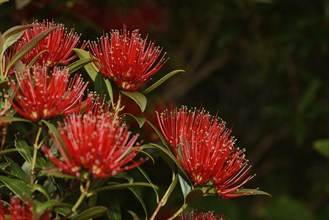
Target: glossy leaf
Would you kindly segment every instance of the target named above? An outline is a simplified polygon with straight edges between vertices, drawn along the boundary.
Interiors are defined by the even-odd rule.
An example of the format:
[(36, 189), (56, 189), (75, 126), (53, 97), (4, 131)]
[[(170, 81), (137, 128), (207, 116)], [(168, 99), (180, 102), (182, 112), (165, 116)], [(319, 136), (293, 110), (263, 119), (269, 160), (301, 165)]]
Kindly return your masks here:
[(56, 28), (57, 27), (53, 27), (48, 29), (47, 30), (42, 32), (37, 35), (22, 47), (12, 59), (8, 64), (6, 71), (7, 74), (9, 70), (18, 60), (19, 60), (23, 57), (32, 49), (43, 39), (51, 32), (55, 30)]
[(179, 174), (178, 177), (180, 185), (184, 198), (186, 198), (189, 193), (190, 193), (192, 189), (188, 182), (185, 181), (184, 178), (182, 178)]
[[(92, 80), (95, 81), (98, 72), (99, 72), (96, 66), (92, 63), (88, 63), (88, 64), (84, 66), (85, 69)], [(80, 59), (80, 60), (87, 59), (91, 59), (89, 52), (82, 49), (74, 48), (73, 50), (77, 55)]]
[(178, 173), (182, 175), (180, 176), (186, 180), (186, 181), (190, 182), (189, 178), (186, 172), (182, 166), (179, 163), (177, 159), (173, 153), (165, 148), (159, 145), (154, 143), (149, 143), (151, 144), (146, 144), (142, 146), (145, 148), (155, 149), (157, 152), (171, 169), (172, 170), (177, 170)]
[(36, 213), (41, 214), (42, 214), (47, 210), (52, 210), (55, 206), (57, 210), (58, 209), (64, 209), (70, 211), (71, 205), (72, 204), (62, 203), (57, 200), (51, 199), (53, 200), (44, 201), (46, 202), (41, 202), (35, 201), (36, 205), (36, 210), (35, 208)]
[[(97, 73), (95, 80), (94, 87), (94, 91), (95, 91), (99, 94), (105, 94), (106, 96), (111, 98), (111, 95), (113, 98), (113, 94), (109, 94), (107, 87), (107, 86), (103, 77), (101, 73)], [(109, 92), (112, 93), (112, 90)]]
[(32, 160), (32, 157), (29, 145), (27, 144), (25, 140), (16, 140), (15, 142), (15, 146), (18, 151), (23, 158), (29, 163), (31, 164)]
[(58, 148), (61, 148), (62, 151), (65, 155), (65, 157), (69, 157), (68, 154), (67, 150), (64, 146), (64, 144), (59, 133), (57, 129), (54, 125), (50, 123), (45, 120), (42, 120), (43, 123), (48, 127), (50, 134), (57, 138), (57, 139), (59, 142), (59, 146), (55, 146)]
[(107, 212), (107, 208), (103, 206), (95, 206), (97, 207), (92, 207), (86, 210), (85, 210), (79, 214), (73, 217), (72, 220), (85, 220), (99, 217), (103, 215)]
[(6, 187), (10, 190), (23, 201), (26, 202), (28, 202), (31, 198), (31, 190), (28, 184), (25, 182), (21, 180), (13, 178), (6, 177), (4, 176), (0, 176), (0, 181), (5, 184)]
[(27, 183), (29, 182), (29, 178), (28, 176), (18, 164), (9, 158), (7, 157), (4, 158), (9, 162), (10, 162), (10, 165), (11, 175), (21, 180), (22, 180)]
[(144, 213), (146, 217), (146, 219), (148, 215), (146, 206), (144, 201), (143, 200), (142, 196), (140, 192), (133, 188), (128, 188), (134, 195), (137, 199), (141, 205), (143, 209)]
[(146, 94), (148, 94), (149, 93), (158, 87), (170, 78), (177, 74), (178, 73), (184, 73), (185, 71), (181, 69), (177, 70), (175, 70), (167, 74), (160, 79), (152, 85), (146, 89), (141, 93)]
[[(136, 167), (148, 182), (149, 183), (153, 185), (153, 183), (147, 174), (141, 167), (138, 166)], [(156, 188), (153, 188), (154, 192), (156, 196), (156, 201), (159, 202), (159, 196), (157, 191)]]
[(23, 35), (24, 31), (19, 31), (21, 32), (14, 33), (11, 35), (7, 37), (9, 38), (4, 39), (3, 37), (3, 41), (1, 57), (3, 56), (3, 54), (7, 48), (8, 48), (13, 44)]
[(135, 101), (135, 102), (140, 108), (142, 112), (144, 112), (147, 104), (147, 98), (141, 93), (137, 92), (133, 92), (121, 91), (121, 93), (125, 95)]
[(6, 154), (21, 151), (18, 149), (12, 148), (8, 148), (10, 149), (1, 150), (0, 153), (1, 154)]
[(137, 117), (129, 113), (128, 113), (123, 114), (131, 117), (138, 123), (138, 124), (140, 128), (142, 128), (146, 121), (146, 119), (141, 117)]
[(268, 193), (264, 191), (257, 189), (250, 189), (245, 188), (237, 190), (234, 194), (241, 194), (248, 193), (248, 195), (259, 195), (270, 196), (270, 197), (272, 196)]
[(9, 0), (0, 0), (0, 5), (6, 2), (9, 2)]
[(146, 120), (146, 121), (152, 128), (156, 133), (157, 135), (160, 139), (163, 145), (164, 145), (167, 150), (171, 152), (171, 148), (166, 141), (165, 137), (164, 137), (160, 131), (159, 132), (158, 128), (153, 125), (150, 121)]
[(120, 220), (122, 219), (121, 214), (120, 204), (117, 198), (115, 197), (111, 197), (111, 198), (108, 202), (108, 208), (107, 215), (110, 220)]
[(40, 175), (44, 175), (51, 176), (59, 178), (70, 179), (76, 179), (76, 176), (65, 174), (61, 172), (52, 170), (42, 170), (40, 173)]
[(45, 196), (47, 200), (50, 200), (51, 198), (49, 193), (48, 192), (42, 185), (38, 184), (34, 184), (32, 187), (32, 193), (36, 191), (40, 192), (41, 193)]
[(107, 89), (107, 92), (111, 101), (113, 107), (114, 105), (114, 99), (112, 86), (109, 79), (104, 79), (105, 84)]
[(4, 163), (0, 163), (0, 169), (4, 169), (10, 165), (10, 162), (2, 162)]
[(185, 203), (188, 204), (198, 199), (199, 198), (200, 198), (205, 195), (203, 191), (200, 189), (193, 189), (193, 190), (189, 192), (185, 198)]
[(68, 65), (67, 68), (69, 69), (71, 74), (77, 71), (78, 70), (91, 62), (92, 62), (90, 58), (82, 58), (84, 59), (80, 59)]
[(19, 25), (12, 27), (4, 32), (2, 36), (3, 40), (3, 41), (7, 41), (7, 40), (9, 37), (18, 33), (25, 30), (25, 29), (29, 28), (33, 26), (34, 25), (31, 24), (27, 25)]
[(329, 139), (319, 139), (321, 140), (316, 140), (313, 144), (313, 148), (320, 154), (325, 157), (329, 158)]
[(0, 123), (5, 123), (20, 122), (31, 122), (29, 121), (21, 118), (8, 116), (2, 116), (4, 117), (0, 117)]

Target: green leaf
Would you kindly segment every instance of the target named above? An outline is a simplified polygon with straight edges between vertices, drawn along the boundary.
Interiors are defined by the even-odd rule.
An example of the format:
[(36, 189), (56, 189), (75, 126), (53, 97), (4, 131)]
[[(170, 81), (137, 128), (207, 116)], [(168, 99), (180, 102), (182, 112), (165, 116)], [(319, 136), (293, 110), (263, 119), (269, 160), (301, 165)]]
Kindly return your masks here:
[(136, 213), (131, 210), (128, 210), (128, 212), (131, 216), (133, 220), (139, 220), (140, 219)]
[(133, 92), (121, 91), (121, 93), (125, 95), (135, 101), (135, 102), (140, 108), (142, 112), (144, 112), (147, 104), (147, 98), (141, 93), (137, 92)]
[(10, 165), (10, 162), (2, 162), (4, 163), (0, 163), (0, 169), (4, 169)]
[(41, 172), (40, 170), (40, 175), (44, 175), (51, 176), (59, 178), (70, 179), (76, 179), (76, 176), (65, 174), (61, 172), (52, 170), (42, 170)]
[[(96, 76), (99, 71), (96, 66), (92, 63), (90, 63), (84, 66), (84, 67), (90, 77), (94, 82), (96, 78)], [(82, 49), (74, 48), (73, 50), (77, 55), (80, 59), (80, 60), (87, 59), (91, 59), (89, 52), (86, 51)]]
[[(153, 184), (153, 183), (147, 174), (141, 167), (137, 166), (137, 168), (140, 172), (145, 178), (148, 182), (148, 183)], [(152, 189), (154, 190), (156, 197), (156, 201), (159, 202), (159, 197), (156, 189), (154, 188)]]
[(19, 149), (11, 148), (9, 149), (7, 149), (0, 151), (0, 154), (6, 154), (14, 152), (16, 152), (21, 151)]
[(239, 189), (233, 194), (243, 194), (247, 193), (247, 195), (259, 195), (270, 196), (270, 197), (272, 196), (268, 193), (264, 191), (258, 189), (254, 189), (242, 188), (244, 189)]
[(53, 199), (43, 202), (39, 202), (35, 200), (36, 207), (35, 212), (39, 214), (39, 216), (43, 214), (46, 210), (52, 210), (55, 206), (58, 209), (63, 208), (67, 210), (69, 212), (72, 205), (70, 204), (65, 203), (61, 203), (58, 201)]
[(9, 0), (0, 0), (0, 5), (6, 2), (9, 2)]
[(329, 138), (327, 139), (321, 139), (317, 140), (313, 143), (313, 147), (317, 152), (323, 156), (327, 157), (328, 159), (329, 157)]
[(11, 175), (13, 175), (13, 176), (18, 178), (18, 179), (22, 180), (27, 183), (29, 182), (29, 178), (28, 176), (18, 164), (9, 158), (7, 157), (4, 158), (9, 162), (10, 162)]
[(189, 186), (188, 182), (185, 181), (184, 178), (182, 178), (179, 174), (178, 176), (179, 182), (181, 187), (184, 198), (186, 198), (189, 193), (190, 193), (192, 189), (190, 185)]
[(58, 140), (59, 144), (59, 146), (55, 146), (59, 149), (60, 149), (63, 157), (69, 158), (69, 156), (67, 150), (64, 145), (63, 141), (56, 127), (52, 124), (44, 120), (41, 121), (48, 127), (50, 133)]
[(150, 121), (146, 120), (146, 121), (152, 128), (156, 133), (160, 139), (162, 143), (165, 147), (167, 150), (171, 152), (171, 148), (167, 143), (165, 138), (162, 134)]
[(21, 32), (28, 28), (32, 27), (34, 25), (30, 24), (28, 25), (19, 25), (12, 27), (3, 33), (2, 37), (3, 39), (3, 41), (7, 41), (7, 39), (11, 36)]
[(140, 192), (133, 188), (128, 188), (134, 195), (137, 199), (141, 205), (143, 209), (144, 213), (146, 217), (147, 220), (148, 215), (146, 206), (144, 201), (143, 200), (142, 196)]
[(146, 95), (147, 94), (149, 93), (158, 87), (162, 84), (167, 80), (178, 73), (184, 73), (185, 71), (181, 69), (177, 70), (175, 70), (167, 74), (160, 79), (152, 85), (143, 91), (142, 93)]
[(31, 50), (43, 39), (51, 32), (57, 28), (55, 27), (54, 27), (47, 29), (47, 30), (40, 33), (33, 38), (21, 48), (8, 64), (6, 71), (6, 75), (7, 74), (10, 68), (19, 60)]
[(142, 128), (146, 121), (146, 119), (141, 117), (137, 117), (129, 113), (125, 113), (123, 114), (131, 117), (138, 123), (138, 124), (140, 128)]
[(84, 59), (80, 59), (68, 65), (67, 67), (70, 71), (71, 74), (75, 72), (89, 63), (92, 62), (90, 58), (82, 58)]
[(39, 192), (43, 194), (47, 199), (48, 200), (52, 199), (51, 198), (48, 192), (42, 185), (38, 184), (34, 184), (32, 187), (32, 192), (38, 191)]
[(114, 99), (112, 86), (109, 79), (104, 79), (107, 90), (107, 92), (111, 101), (112, 105), (113, 107), (114, 105)]
[(111, 197), (110, 201), (109, 199), (107, 203), (108, 204), (108, 208), (107, 215), (110, 220), (120, 220), (122, 219), (121, 215), (120, 204), (117, 198), (115, 197)]
[(15, 146), (18, 151), (21, 155), (27, 162), (31, 164), (32, 160), (32, 157), (29, 145), (27, 144), (25, 140), (16, 140), (15, 142)]
[(302, 111), (305, 111), (308, 107), (312, 105), (312, 103), (316, 97), (316, 95), (319, 89), (320, 89), (321, 83), (319, 80), (312, 80), (314, 81), (310, 82), (308, 86), (305, 90), (302, 96), (301, 101), (300, 107)]
[(99, 94), (104, 94), (108, 95), (107, 90), (107, 88), (103, 77), (101, 73), (97, 73), (95, 80), (94, 86), (94, 90)]
[(98, 206), (90, 208), (86, 210), (85, 210), (79, 214), (73, 217), (72, 220), (85, 220), (94, 218), (99, 217), (103, 215), (107, 212), (107, 208), (103, 206)]
[(2, 57), (6, 49), (10, 47), (13, 44), (23, 35), (24, 31), (19, 31), (21, 32), (14, 33), (11, 35), (7, 37), (9, 38), (3, 39), (3, 43), (1, 56)]
[(25, 182), (21, 180), (13, 178), (6, 177), (4, 176), (0, 176), (0, 181), (5, 184), (7, 188), (11, 190), (15, 195), (19, 197), (22, 201), (27, 202), (31, 199), (31, 190), (28, 184)]
[(0, 123), (4, 123), (19, 122), (30, 122), (30, 121), (20, 118), (16, 117), (4, 116), (2, 117), (0, 117)]
[(198, 199), (199, 198), (200, 198), (205, 195), (203, 191), (200, 189), (193, 189), (193, 190), (189, 192), (185, 198), (185, 203), (188, 204)]
[(141, 182), (127, 183), (118, 183), (110, 182), (111, 185), (103, 187), (98, 188), (92, 191), (94, 192), (91, 193), (95, 193), (103, 191), (112, 190), (118, 190), (127, 189), (131, 187), (151, 187), (157, 189), (159, 188), (156, 185), (148, 183)]
[(185, 179), (188, 182), (190, 182), (189, 178), (186, 172), (183, 167), (182, 167), (173, 153), (165, 148), (159, 145), (154, 143), (149, 143), (151, 144), (147, 144), (143, 145), (143, 148), (146, 148), (155, 149), (160, 156), (167, 164), (171, 169), (171, 170), (175, 171), (177, 170), (180, 175), (181, 173), (181, 177)]

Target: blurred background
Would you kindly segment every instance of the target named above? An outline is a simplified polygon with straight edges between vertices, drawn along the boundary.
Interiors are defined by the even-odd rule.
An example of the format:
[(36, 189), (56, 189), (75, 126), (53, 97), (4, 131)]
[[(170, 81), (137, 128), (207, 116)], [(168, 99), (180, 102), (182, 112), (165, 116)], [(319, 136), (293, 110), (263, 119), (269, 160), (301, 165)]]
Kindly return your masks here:
[[(244, 197), (232, 200), (224, 200), (217, 198), (209, 198), (192, 203), (193, 207), (207, 207), (231, 219), (329, 219), (329, 95), (328, 40), (329, 0), (323, 0), (226, 0), (179, 0), (118, 0), (104, 1), (70, 0), (11, 0), (0, 5), (0, 29), (2, 33), (12, 26), (33, 21), (47, 19), (64, 23), (67, 28), (74, 27), (84, 40), (95, 40), (104, 33), (114, 28), (122, 28), (124, 23), (129, 30), (139, 29), (142, 35), (162, 46), (170, 59), (158, 75), (158, 78), (175, 69), (184, 69), (186, 72), (171, 79), (153, 93), (151, 98), (155, 106), (171, 103), (175, 105), (201, 106), (224, 119), (233, 130), (233, 134), (237, 139), (237, 145), (247, 150), (246, 156), (253, 166), (253, 172), (258, 175), (245, 186), (251, 188), (259, 186), (261, 190), (271, 193), (272, 197)], [(154, 117), (153, 107), (149, 106), (150, 117)], [(153, 181), (160, 185), (164, 181), (160, 178)]]

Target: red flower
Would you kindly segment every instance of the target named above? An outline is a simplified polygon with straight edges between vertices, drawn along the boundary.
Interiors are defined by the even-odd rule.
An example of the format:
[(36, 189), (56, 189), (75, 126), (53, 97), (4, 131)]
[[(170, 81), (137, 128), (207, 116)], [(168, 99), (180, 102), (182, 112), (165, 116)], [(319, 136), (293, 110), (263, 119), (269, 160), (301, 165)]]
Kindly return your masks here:
[(25, 69), (23, 73), (16, 73), (17, 86), (12, 79), (9, 84), (15, 95), (14, 101), (10, 99), (12, 105), (20, 115), (29, 120), (36, 121), (40, 119), (46, 119), (54, 117), (58, 115), (65, 115), (79, 111), (84, 107), (86, 103), (90, 102), (89, 98), (84, 102), (82, 102), (83, 95), (88, 83), (84, 83), (79, 75), (75, 75), (70, 81), (69, 78), (70, 74), (68, 69), (55, 68), (51, 72), (47, 66), (35, 66), (30, 69)]
[(62, 159), (55, 158), (48, 147), (42, 148), (52, 162), (60, 168), (64, 173), (76, 175), (79, 179), (82, 172), (86, 171), (95, 178), (107, 178), (126, 170), (131, 169), (141, 164), (143, 160), (132, 161), (137, 155), (139, 151), (139, 146), (134, 147), (137, 141), (138, 135), (131, 136), (131, 134), (126, 126), (120, 123), (117, 115), (106, 110), (104, 112), (99, 106), (90, 111), (87, 111), (84, 115), (78, 114), (73, 114), (65, 118), (64, 124), (59, 124), (59, 133), (62, 140), (63, 147), (58, 137), (53, 136), (52, 138), (62, 158)]
[(172, 147), (175, 154), (183, 168), (185, 169), (195, 185), (213, 183), (219, 195), (223, 197), (228, 197), (246, 182), (252, 178), (253, 176), (247, 178), (242, 184), (238, 184), (246, 175), (250, 169), (244, 156), (243, 151), (234, 146), (234, 140), (230, 135), (231, 131), (225, 127), (225, 122), (207, 113), (203, 110), (198, 110), (194, 109), (190, 110), (185, 107), (170, 111), (166, 110), (161, 113), (157, 113), (158, 121), (161, 131), (168, 142)]
[(191, 212), (185, 212), (179, 215), (179, 220), (223, 220), (227, 219), (225, 217), (221, 215), (217, 215), (212, 211), (204, 212), (192, 210)]
[(19, 199), (14, 197), (10, 197), (10, 208), (6, 209), (7, 208), (4, 209), (2, 201), (0, 195), (0, 220), (8, 219), (8, 214), (10, 215), (10, 219), (13, 220), (23, 220), (21, 219), (28, 220), (49, 220), (51, 215), (47, 212), (43, 213), (40, 217), (40, 214), (36, 213), (35, 212), (33, 208), (33, 201), (32, 201), (27, 204), (22, 204), (22, 203)]
[(104, 76), (113, 79), (119, 88), (128, 91), (136, 91), (147, 82), (147, 80), (161, 68), (167, 60), (164, 53), (160, 59), (158, 59), (162, 52), (162, 48), (156, 46), (151, 42), (147, 43), (147, 39), (142, 39), (138, 31), (127, 32), (125, 26), (121, 32), (118, 30), (113, 30), (110, 35), (106, 35), (101, 38), (98, 43), (94, 42), (90, 43), (91, 52), (94, 57), (94, 62)]
[[(26, 30), (23, 35), (21, 39), (16, 43), (16, 50), (18, 51), (38, 34), (53, 27), (57, 28), (49, 34), (42, 40), (29, 52), (22, 58), (22, 62), (27, 65), (34, 59), (38, 56), (36, 63), (42, 65), (45, 63), (52, 66), (59, 65), (68, 65), (70, 61), (76, 58), (76, 56), (73, 52), (73, 48), (77, 47), (80, 37), (72, 28), (68, 34), (63, 24), (56, 24), (53, 22), (42, 21), (44, 22), (34, 22), (32, 28)], [(81, 48), (85, 48), (86, 44), (82, 44)]]

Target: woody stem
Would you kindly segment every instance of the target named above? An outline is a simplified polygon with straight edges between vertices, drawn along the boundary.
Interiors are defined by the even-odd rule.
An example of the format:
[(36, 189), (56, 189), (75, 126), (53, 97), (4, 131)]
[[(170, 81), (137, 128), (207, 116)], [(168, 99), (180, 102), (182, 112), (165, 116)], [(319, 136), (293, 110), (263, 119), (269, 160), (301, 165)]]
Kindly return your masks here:
[(33, 153), (31, 165), (31, 184), (33, 184), (35, 179), (35, 169), (37, 156), (37, 152), (39, 148), (40, 147), (38, 143), (39, 141), (40, 136), (42, 131), (42, 127), (40, 126), (39, 126), (35, 141), (33, 147)]

